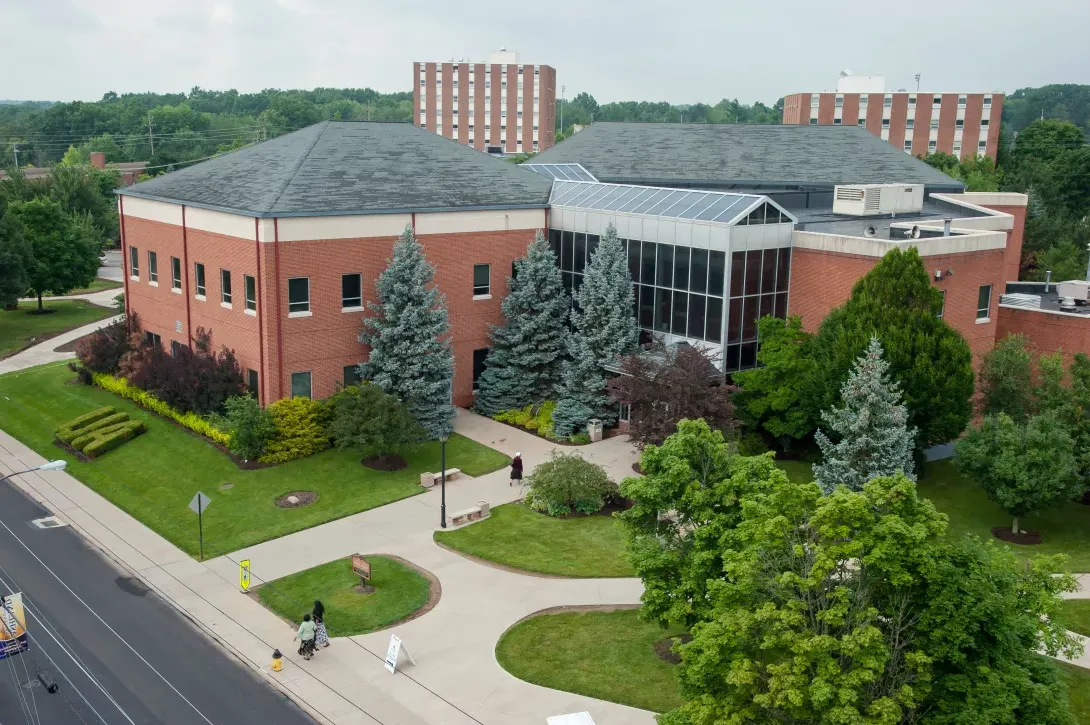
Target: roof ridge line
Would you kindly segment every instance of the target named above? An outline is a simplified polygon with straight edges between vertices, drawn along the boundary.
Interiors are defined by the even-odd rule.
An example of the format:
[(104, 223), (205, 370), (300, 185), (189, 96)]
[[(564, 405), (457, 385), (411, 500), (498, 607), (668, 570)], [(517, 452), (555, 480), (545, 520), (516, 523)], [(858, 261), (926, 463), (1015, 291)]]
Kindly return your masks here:
[(330, 121), (326, 120), (322, 129), (311, 143), (301, 155), (287, 179), (283, 182), (274, 199), (272, 200), (267, 209), (263, 210), (263, 213), (267, 213), (272, 212), (281, 197), (295, 177), (303, 164), (319, 140), (323, 137), (325, 132), (329, 127)]

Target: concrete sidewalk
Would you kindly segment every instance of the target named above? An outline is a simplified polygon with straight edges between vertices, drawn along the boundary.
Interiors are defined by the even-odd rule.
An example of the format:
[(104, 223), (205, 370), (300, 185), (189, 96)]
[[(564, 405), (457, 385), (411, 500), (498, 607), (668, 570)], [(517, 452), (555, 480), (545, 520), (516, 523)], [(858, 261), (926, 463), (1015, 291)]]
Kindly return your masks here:
[(48, 339), (7, 358), (0, 360), (0, 374), (12, 372), (53, 362), (72, 359), (76, 357), (74, 352), (55, 352), (56, 348), (80, 338), (112, 323), (123, 318), (121, 314), (94, 322)]
[[(494, 647), (501, 634), (518, 620), (544, 608), (581, 605), (637, 603), (642, 588), (636, 579), (553, 579), (511, 573), (476, 563), (436, 545), (431, 536), (439, 521), (439, 490), (310, 529), (202, 565), (64, 472), (43, 472), (17, 477), (14, 483), (74, 527), (118, 564), (128, 569), (323, 723), (382, 723), (386, 725), (540, 725), (548, 715), (587, 710), (600, 725), (653, 725), (653, 713), (524, 683), (505, 672), (495, 660)], [(443, 592), (437, 607), (422, 617), (386, 631), (350, 638), (337, 638), (310, 663), (294, 656), (293, 628), (237, 589), (239, 554), (251, 557), (255, 584), (356, 552), (400, 555), (438, 576)], [(545, 458), (552, 443), (464, 412), (458, 418), (458, 431), (491, 439), (504, 452), (521, 451), (531, 467)], [(477, 479), (466, 477), (447, 484), (448, 513), (483, 499), (495, 505), (518, 497), (519, 491), (508, 486), (506, 469)], [(39, 466), (43, 459), (5, 433), (0, 433), (0, 472)], [(581, 450), (616, 471), (630, 466), (635, 455), (624, 439), (611, 439)], [(398, 633), (417, 663), (391, 676), (382, 664), (390, 634)], [(270, 655), (275, 647), (288, 654), (283, 673), (270, 672)]]

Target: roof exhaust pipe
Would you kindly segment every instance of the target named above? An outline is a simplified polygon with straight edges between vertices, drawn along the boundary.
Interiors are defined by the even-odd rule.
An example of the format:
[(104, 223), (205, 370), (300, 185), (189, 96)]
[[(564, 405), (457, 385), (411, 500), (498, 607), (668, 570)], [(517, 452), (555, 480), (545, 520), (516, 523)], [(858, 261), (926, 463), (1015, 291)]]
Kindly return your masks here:
[(948, 217), (944, 219), (943, 236), (948, 238), (951, 234), (952, 218)]
[(1051, 282), (1052, 276), (1052, 271), (1047, 269), (1046, 274), (1044, 291), (1047, 295), (1050, 291)]

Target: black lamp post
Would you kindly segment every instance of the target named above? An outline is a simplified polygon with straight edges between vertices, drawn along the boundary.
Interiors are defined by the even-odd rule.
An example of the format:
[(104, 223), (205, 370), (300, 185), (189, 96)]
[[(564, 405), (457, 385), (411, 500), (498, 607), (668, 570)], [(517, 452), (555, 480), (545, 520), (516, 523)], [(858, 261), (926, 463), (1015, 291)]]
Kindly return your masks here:
[(449, 438), (449, 434), (443, 434), (439, 437), (441, 444), (441, 528), (447, 528), (446, 506), (445, 495), (446, 469), (445, 458), (445, 447)]

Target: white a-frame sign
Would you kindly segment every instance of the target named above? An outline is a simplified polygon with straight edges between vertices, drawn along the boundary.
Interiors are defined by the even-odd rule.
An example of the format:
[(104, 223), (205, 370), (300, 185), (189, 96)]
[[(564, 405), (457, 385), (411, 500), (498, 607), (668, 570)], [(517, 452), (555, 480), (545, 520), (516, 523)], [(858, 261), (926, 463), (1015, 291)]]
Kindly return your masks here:
[(416, 664), (408, 650), (403, 644), (401, 639), (396, 635), (391, 635), (390, 643), (388, 649), (385, 661), (385, 667), (391, 674), (396, 672), (401, 653), (403, 653), (414, 666)]

